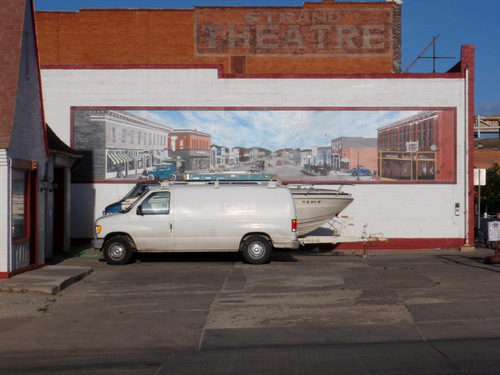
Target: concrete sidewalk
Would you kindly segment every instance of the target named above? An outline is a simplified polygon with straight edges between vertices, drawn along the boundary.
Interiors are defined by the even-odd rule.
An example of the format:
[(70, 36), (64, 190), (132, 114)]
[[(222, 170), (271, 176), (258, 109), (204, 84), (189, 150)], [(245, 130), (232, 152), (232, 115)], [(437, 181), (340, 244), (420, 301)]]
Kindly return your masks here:
[(93, 272), (93, 267), (55, 265), (47, 265), (47, 266), (13, 276), (12, 278), (0, 280), (0, 291), (17, 292), (40, 292), (54, 295), (65, 288), (89, 275)]
[(18, 274), (8, 279), (0, 279), (0, 292), (39, 292), (54, 295), (76, 282), (90, 275), (93, 271), (93, 267), (78, 265), (66, 264), (69, 258), (88, 257), (102, 257), (102, 254), (97, 252), (86, 244), (80, 244), (73, 247), (71, 252), (60, 254), (56, 254), (54, 258), (48, 262), (46, 266)]

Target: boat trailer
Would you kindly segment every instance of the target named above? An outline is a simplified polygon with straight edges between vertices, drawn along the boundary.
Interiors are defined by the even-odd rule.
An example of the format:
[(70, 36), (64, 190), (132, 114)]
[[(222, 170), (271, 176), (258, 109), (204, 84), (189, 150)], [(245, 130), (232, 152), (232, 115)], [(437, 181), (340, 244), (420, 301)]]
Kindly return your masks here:
[(361, 236), (352, 235), (349, 227), (354, 226), (350, 221), (354, 218), (346, 216), (338, 216), (328, 221), (329, 228), (319, 228), (331, 231), (331, 234), (325, 235), (314, 235), (315, 230), (310, 235), (306, 235), (303, 237), (298, 238), (301, 245), (320, 244), (336, 244), (348, 242), (363, 242), (364, 246), (368, 242), (383, 241), (387, 242), (389, 240), (381, 233), (367, 234), (367, 228), (368, 224), (364, 224)]

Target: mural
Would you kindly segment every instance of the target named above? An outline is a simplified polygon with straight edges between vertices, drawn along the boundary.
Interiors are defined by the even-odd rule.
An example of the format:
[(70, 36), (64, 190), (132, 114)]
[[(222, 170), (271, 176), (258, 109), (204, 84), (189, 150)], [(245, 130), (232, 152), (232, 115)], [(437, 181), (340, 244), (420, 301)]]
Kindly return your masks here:
[(389, 181), (429, 183), (435, 182), (450, 183), (455, 180), (456, 116), (454, 109), (363, 110), (235, 109), (172, 109), (156, 110), (81, 108), (73, 108), (73, 148), (85, 155), (83, 164), (74, 174), (75, 180), (86, 181), (146, 180), (181, 179), (187, 173), (232, 172), (275, 175), (285, 182), (344, 182), (355, 181), (378, 182)]

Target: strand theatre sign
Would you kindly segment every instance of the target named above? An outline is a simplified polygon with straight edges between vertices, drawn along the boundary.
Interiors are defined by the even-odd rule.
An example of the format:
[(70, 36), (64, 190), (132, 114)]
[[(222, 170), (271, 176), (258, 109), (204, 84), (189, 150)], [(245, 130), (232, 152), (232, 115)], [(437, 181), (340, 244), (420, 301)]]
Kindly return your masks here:
[(234, 8), (214, 7), (210, 8), (195, 8), (195, 47), (197, 56), (258, 55), (268, 55), (287, 56), (299, 54), (306, 56), (392, 56), (393, 14), (391, 10), (376, 8), (351, 9), (345, 8), (316, 8), (312, 9), (296, 8)]

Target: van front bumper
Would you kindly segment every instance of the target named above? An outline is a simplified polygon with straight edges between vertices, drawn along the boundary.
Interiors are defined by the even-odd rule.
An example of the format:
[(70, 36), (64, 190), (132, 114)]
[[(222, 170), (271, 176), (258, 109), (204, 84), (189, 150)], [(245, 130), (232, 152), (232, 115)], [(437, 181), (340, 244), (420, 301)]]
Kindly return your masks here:
[(97, 238), (92, 240), (92, 247), (93, 247), (98, 250), (101, 250), (103, 246), (104, 242), (104, 239), (101, 239)]

